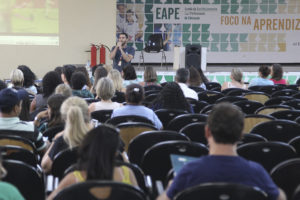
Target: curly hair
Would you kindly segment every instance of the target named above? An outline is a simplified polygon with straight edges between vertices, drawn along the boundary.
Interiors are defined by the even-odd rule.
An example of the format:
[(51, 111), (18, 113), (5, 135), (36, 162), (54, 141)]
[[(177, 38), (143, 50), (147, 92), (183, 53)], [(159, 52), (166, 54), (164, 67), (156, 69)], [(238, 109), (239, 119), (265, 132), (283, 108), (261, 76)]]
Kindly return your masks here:
[(28, 66), (24, 65), (20, 65), (19, 67), (18, 65), (18, 69), (22, 71), (23, 72), (24, 80), (23, 85), (26, 89), (27, 88), (31, 86), (34, 85), (35, 79), (36, 81), (36, 76), (31, 70)]
[(43, 93), (43, 97), (48, 97), (54, 92), (56, 87), (60, 84), (62, 83), (61, 79), (58, 73), (54, 71), (49, 71), (51, 72), (46, 73), (42, 80)]
[(158, 96), (153, 102), (153, 107), (157, 107), (155, 106), (158, 105), (162, 108), (171, 109), (175, 109), (184, 110), (190, 112), (191, 112), (191, 107), (187, 100), (186, 99), (179, 85), (175, 82), (170, 82), (165, 85)]

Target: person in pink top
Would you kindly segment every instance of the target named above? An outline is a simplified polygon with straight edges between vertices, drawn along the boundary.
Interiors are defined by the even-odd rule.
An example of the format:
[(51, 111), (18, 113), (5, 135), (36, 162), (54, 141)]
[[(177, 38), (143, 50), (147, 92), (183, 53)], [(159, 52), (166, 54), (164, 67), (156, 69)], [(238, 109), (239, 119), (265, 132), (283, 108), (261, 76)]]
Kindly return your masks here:
[(283, 76), (283, 70), (281, 64), (273, 64), (273, 66), (271, 68), (271, 79), (269, 79), (275, 83), (273, 84), (281, 84), (285, 85), (289, 84), (287, 80), (282, 78)]

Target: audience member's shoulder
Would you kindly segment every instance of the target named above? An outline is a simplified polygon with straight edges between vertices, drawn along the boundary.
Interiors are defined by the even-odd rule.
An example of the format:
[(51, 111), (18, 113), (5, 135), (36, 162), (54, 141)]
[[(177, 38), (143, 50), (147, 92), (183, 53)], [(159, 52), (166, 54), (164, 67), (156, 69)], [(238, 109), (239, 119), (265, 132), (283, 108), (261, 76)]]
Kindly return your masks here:
[(17, 126), (18, 129), (22, 129), (26, 131), (35, 131), (35, 129), (34, 125), (32, 121), (28, 122), (29, 121), (22, 121), (20, 120), (17, 124), (18, 128)]

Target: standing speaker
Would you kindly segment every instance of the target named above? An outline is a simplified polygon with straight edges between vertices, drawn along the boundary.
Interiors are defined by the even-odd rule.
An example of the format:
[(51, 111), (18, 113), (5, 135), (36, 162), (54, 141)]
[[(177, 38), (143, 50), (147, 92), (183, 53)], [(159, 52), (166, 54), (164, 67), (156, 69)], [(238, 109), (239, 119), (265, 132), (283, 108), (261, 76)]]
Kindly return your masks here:
[(193, 66), (198, 69), (202, 68), (201, 67), (201, 45), (186, 45), (185, 54), (185, 67), (188, 68), (192, 66)]

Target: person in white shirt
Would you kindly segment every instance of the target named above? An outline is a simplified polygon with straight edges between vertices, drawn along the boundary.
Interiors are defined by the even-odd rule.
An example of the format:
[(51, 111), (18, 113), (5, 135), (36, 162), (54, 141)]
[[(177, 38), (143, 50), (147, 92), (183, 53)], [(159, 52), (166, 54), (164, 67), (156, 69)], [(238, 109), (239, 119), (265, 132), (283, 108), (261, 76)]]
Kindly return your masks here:
[(190, 75), (189, 70), (188, 70), (184, 68), (181, 68), (176, 71), (175, 81), (179, 84), (179, 85), (184, 94), (185, 97), (187, 98), (191, 98), (197, 100), (198, 100), (198, 96), (196, 92), (188, 87), (187, 84), (188, 79), (189, 81), (189, 77)]

